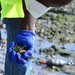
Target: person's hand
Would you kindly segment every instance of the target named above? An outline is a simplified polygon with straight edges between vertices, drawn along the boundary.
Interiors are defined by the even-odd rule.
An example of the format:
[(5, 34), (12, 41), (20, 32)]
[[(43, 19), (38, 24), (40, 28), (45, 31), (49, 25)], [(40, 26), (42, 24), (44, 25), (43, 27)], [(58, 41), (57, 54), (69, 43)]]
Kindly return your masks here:
[[(31, 56), (32, 56), (32, 55), (34, 51), (34, 33), (32, 31), (24, 30), (20, 30), (17, 35), (14, 41), (14, 42), (11, 43), (8, 49), (8, 56), (9, 60), (16, 64), (26, 64), (27, 62), (27, 60), (24, 60), (27, 58)], [(20, 52), (15, 52), (13, 49), (13, 47), (17, 44), (23, 47), (24, 45), (25, 47), (26, 52), (22, 54), (18, 53)]]

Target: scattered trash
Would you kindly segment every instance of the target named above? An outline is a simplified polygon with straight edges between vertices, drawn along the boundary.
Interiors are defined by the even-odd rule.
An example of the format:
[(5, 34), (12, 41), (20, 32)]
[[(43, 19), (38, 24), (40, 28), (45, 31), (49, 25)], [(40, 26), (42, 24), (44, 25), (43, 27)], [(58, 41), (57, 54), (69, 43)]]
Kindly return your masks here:
[(74, 65), (74, 63), (71, 59), (71, 61), (69, 61), (58, 59), (48, 59), (50, 60), (45, 61), (47, 60), (42, 60), (42, 64), (46, 64), (48, 66), (57, 66), (70, 65)]
[(58, 59), (50, 58), (52, 59), (46, 60), (37, 60), (36, 63), (39, 64), (44, 64), (48, 66), (59, 66), (70, 65), (74, 65), (74, 63), (71, 59), (70, 61)]
[(26, 52), (25, 47), (27, 46), (23, 46), (23, 47), (19, 45), (16, 44), (13, 48), (13, 50), (22, 54), (22, 53)]

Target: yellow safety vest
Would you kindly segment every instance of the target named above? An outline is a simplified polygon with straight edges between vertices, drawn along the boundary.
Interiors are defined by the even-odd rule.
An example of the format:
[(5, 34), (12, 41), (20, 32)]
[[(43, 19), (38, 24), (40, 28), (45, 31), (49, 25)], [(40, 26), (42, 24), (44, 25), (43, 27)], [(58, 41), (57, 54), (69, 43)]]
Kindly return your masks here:
[(24, 14), (22, 4), (22, 0), (0, 0), (0, 1), (2, 8), (1, 14), (1, 18), (20, 18), (24, 17)]

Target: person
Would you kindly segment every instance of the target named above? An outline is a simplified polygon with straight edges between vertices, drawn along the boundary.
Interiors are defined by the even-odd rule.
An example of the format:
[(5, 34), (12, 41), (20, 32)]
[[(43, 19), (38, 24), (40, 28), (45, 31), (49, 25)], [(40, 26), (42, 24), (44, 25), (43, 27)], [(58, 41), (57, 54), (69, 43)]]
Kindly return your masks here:
[[(35, 34), (35, 19), (41, 16), (46, 12), (52, 8), (50, 7), (59, 7), (67, 4), (71, 2), (73, 0), (0, 0), (2, 10), (1, 13), (1, 18), (3, 18), (3, 23), (7, 24), (6, 25), (7, 35), (7, 49), (5, 63), (5, 75), (30, 75), (31, 68), (31, 64), (33, 62), (29, 59), (30, 60), (25, 60), (28, 58), (33, 54), (35, 47), (34, 43), (35, 39), (34, 40)], [(20, 53), (13, 50), (13, 47), (17, 44), (23, 46), (25, 45), (26, 52), (21, 55)]]

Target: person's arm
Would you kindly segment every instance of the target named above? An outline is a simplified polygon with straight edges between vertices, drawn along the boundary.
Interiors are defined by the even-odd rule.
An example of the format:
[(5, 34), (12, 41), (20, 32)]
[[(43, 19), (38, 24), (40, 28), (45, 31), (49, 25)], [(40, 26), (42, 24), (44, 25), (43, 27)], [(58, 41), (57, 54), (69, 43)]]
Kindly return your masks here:
[(25, 1), (23, 0), (23, 8), (25, 16), (25, 17), (21, 19), (20, 30), (27, 30), (34, 31), (35, 23), (35, 19), (27, 10), (25, 5)]

